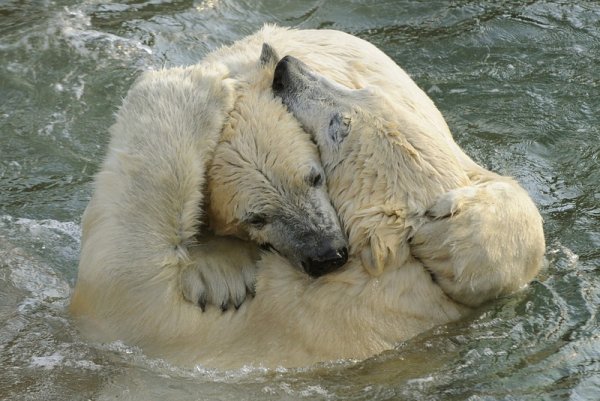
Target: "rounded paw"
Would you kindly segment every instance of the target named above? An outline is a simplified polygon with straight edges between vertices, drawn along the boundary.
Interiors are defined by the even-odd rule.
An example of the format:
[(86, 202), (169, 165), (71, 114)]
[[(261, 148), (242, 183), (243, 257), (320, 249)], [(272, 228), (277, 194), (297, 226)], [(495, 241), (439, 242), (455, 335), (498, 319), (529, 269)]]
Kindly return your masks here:
[(411, 252), (430, 272), (440, 287), (455, 301), (472, 306), (477, 306), (488, 300), (516, 291), (530, 281), (543, 264), (544, 238), (539, 213), (525, 191), (508, 178), (462, 188), (444, 193), (423, 216), (410, 240)]
[(196, 246), (188, 248), (191, 264), (182, 270), (180, 274), (180, 283), (183, 297), (188, 301), (199, 306), (204, 311), (209, 307), (216, 307), (224, 311), (232, 309), (237, 309), (247, 300), (255, 294), (255, 286), (257, 271), (256, 263), (260, 257), (259, 249), (255, 244), (235, 238), (204, 235)]
[(188, 301), (198, 305), (204, 312), (208, 306), (214, 306), (219, 308), (224, 312), (230, 309), (237, 309), (250, 297), (254, 296), (255, 292), (256, 268), (253, 266), (245, 266), (238, 269), (230, 269), (212, 265), (205, 265), (200, 268), (196, 267), (186, 269), (181, 275), (181, 286), (184, 298)]

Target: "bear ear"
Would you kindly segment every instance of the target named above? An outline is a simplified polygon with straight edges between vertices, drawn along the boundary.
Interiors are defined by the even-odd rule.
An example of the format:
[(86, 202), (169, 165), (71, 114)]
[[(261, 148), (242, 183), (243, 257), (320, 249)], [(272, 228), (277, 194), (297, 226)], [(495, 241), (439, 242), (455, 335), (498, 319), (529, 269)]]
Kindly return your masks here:
[(267, 43), (263, 43), (260, 57), (259, 62), (262, 67), (274, 67), (277, 63), (280, 60), (276, 51), (272, 46)]

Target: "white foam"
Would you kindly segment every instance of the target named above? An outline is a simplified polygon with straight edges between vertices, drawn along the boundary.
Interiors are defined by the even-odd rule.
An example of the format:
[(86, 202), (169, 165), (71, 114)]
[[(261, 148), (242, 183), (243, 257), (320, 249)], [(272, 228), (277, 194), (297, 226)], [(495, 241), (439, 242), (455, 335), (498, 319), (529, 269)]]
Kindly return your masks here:
[(277, 395), (281, 390), (287, 395), (296, 398), (299, 396), (302, 397), (317, 397), (327, 399), (331, 399), (335, 396), (320, 385), (308, 385), (304, 388), (302, 388), (295, 390), (291, 384), (284, 382), (285, 383), (280, 383), (276, 386), (270, 385), (265, 386), (260, 390), (264, 393), (270, 395)]
[(94, 370), (94, 371), (102, 369), (102, 366), (94, 363), (94, 362), (87, 360), (77, 360), (75, 361), (69, 361), (64, 365), (70, 366), (81, 369), (90, 370)]
[(51, 114), (52, 120), (47, 123), (44, 127), (38, 130), (38, 134), (43, 135), (49, 136), (49, 135), (53, 134), (54, 129), (55, 125), (60, 124), (64, 124), (66, 121), (66, 117), (64, 112), (55, 112)]
[(300, 396), (310, 397), (318, 395), (319, 396), (323, 396), (327, 398), (331, 398), (334, 396), (322, 387), (318, 385), (309, 385), (304, 389), (299, 391)]
[(9, 162), (9, 166), (14, 168), (16, 170), (20, 171), (22, 168), (21, 164), (17, 161), (14, 160)]
[(67, 367), (95, 371), (101, 370), (103, 366), (97, 364), (92, 361), (84, 359), (77, 359), (77, 355), (71, 355), (74, 353), (69, 348), (61, 347), (67, 353), (64, 355), (58, 351), (55, 352), (50, 355), (40, 356), (32, 356), (28, 367), (35, 368), (41, 368), (46, 370), (50, 370), (59, 367)]
[(73, 222), (62, 222), (54, 220), (36, 220), (25, 218), (15, 218), (11, 216), (5, 215), (0, 217), (0, 232), (6, 239), (6, 249), (1, 250), (3, 261), (11, 267), (8, 272), (11, 281), (18, 288), (30, 292), (30, 296), (23, 300), (18, 309), (24, 311), (36, 306), (36, 302), (68, 298), (70, 292), (70, 288), (67, 282), (50, 266), (36, 256), (36, 252), (30, 252), (31, 248), (41, 249), (46, 255), (49, 250), (53, 252), (57, 250), (69, 257), (77, 255), (80, 241), (80, 226)]
[(64, 358), (64, 356), (56, 352), (51, 355), (39, 357), (31, 357), (31, 361), (29, 366), (33, 368), (42, 368), (48, 370), (53, 369), (61, 364)]
[(63, 222), (50, 219), (36, 220), (25, 218), (15, 218), (11, 216), (5, 215), (0, 217), (0, 221), (7, 223), (11, 223), (23, 230), (27, 230), (32, 234), (37, 236), (47, 234), (46, 229), (56, 233), (66, 235), (78, 243), (79, 243), (81, 235), (81, 228), (77, 223), (71, 222)]
[(22, 255), (17, 255), (11, 262), (12, 267), (10, 274), (11, 280), (17, 288), (23, 289), (31, 293), (31, 297), (24, 300), (19, 307), (20, 310), (25, 310), (36, 305), (37, 301), (48, 299), (67, 298), (70, 294), (70, 289), (68, 284), (57, 276), (49, 267), (32, 261)]
[(74, 93), (77, 100), (81, 100), (82, 97), (84, 92), (85, 86), (85, 81), (84, 81), (82, 76), (78, 76), (77, 83), (76, 85), (73, 85), (72, 89)]
[(117, 35), (92, 29), (91, 19), (83, 10), (75, 8), (70, 8), (66, 7), (63, 12), (57, 14), (57, 25), (59, 26), (60, 32), (70, 46), (76, 50), (80, 54), (101, 62), (101, 57), (108, 55), (118, 59), (131, 55), (131, 53), (141, 52), (147, 55), (152, 55), (152, 49), (138, 40), (121, 37)]
[(434, 382), (435, 380), (433, 376), (427, 376), (427, 377), (411, 379), (407, 380), (407, 384), (410, 385), (422, 385), (428, 383)]
[(436, 85), (432, 85), (427, 91), (428, 93), (433, 94), (438, 94), (444, 92)]
[(565, 261), (566, 261), (565, 266), (568, 269), (576, 268), (579, 260), (579, 255), (578, 255), (566, 246), (562, 245), (559, 241), (555, 241), (551, 249), (547, 250), (547, 259), (553, 260), (557, 258), (564, 257)]

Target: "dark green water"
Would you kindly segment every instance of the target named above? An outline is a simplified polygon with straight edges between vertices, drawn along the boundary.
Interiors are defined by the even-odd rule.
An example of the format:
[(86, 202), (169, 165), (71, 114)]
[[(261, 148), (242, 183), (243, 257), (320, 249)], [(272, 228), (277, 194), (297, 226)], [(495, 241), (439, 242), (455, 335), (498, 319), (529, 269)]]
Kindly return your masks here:
[[(600, 3), (591, 1), (293, 1), (132, 1), (119, 4), (101, 0), (16, 1), (0, 0), (0, 400), (85, 400), (89, 399), (190, 400), (294, 399), (415, 400), (600, 400), (600, 325), (597, 312), (600, 301), (600, 71)], [(344, 30), (375, 43), (399, 63), (434, 100), (447, 119), (457, 141), (479, 163), (497, 172), (516, 177), (534, 198), (544, 216), (549, 264), (537, 281), (519, 295), (487, 305), (467, 320), (435, 329), (365, 362), (343, 361), (309, 369), (266, 371), (257, 368), (225, 373), (204, 369), (182, 370), (144, 356), (140, 351), (117, 343), (103, 346), (85, 344), (69, 321), (65, 309), (76, 274), (80, 217), (91, 193), (90, 183), (104, 153), (114, 113), (135, 77), (145, 69), (195, 63), (209, 51), (253, 32), (266, 22), (306, 28), (326, 27)]]

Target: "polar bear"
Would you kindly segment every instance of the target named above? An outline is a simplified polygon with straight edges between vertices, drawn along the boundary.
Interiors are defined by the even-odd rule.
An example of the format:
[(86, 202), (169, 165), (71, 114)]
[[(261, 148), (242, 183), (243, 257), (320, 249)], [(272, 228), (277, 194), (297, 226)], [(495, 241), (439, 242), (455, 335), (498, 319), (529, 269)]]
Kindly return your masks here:
[(412, 258), (421, 261), (448, 296), (461, 304), (477, 306), (486, 301), (514, 292), (531, 281), (543, 264), (544, 240), (541, 217), (529, 196), (515, 181), (475, 166), (465, 170), (444, 139), (431, 136), (422, 131), (409, 110), (397, 105), (394, 98), (377, 88), (350, 89), (312, 71), (304, 62), (287, 55), (277, 64), (272, 88), (318, 144), (324, 168), (329, 179), (331, 198), (348, 230), (350, 243), (367, 269), (377, 276), (386, 268), (398, 268)]
[[(197, 301), (203, 310), (207, 304), (219, 304), (224, 311), (230, 304), (238, 308), (248, 292), (253, 293), (255, 254), (244, 263), (240, 263), (239, 254), (233, 250), (239, 245), (246, 250), (254, 246), (231, 238), (250, 240), (264, 248), (274, 250), (310, 276), (317, 277), (336, 269), (345, 263), (348, 255), (347, 242), (327, 195), (325, 179), (316, 148), (308, 136), (269, 90), (273, 70), (277, 59), (269, 47), (262, 46), (259, 63), (257, 53), (243, 71), (235, 74), (236, 99), (223, 127), (207, 171), (206, 220), (211, 232), (218, 236), (205, 233), (195, 239), (205, 243), (205, 261), (185, 270), (181, 280), (185, 298), (192, 302)], [(265, 110), (269, 110), (269, 118), (261, 118)], [(242, 281), (248, 289), (245, 293)]]
[[(328, 199), (317, 151), (314, 145), (268, 88), (274, 60), (267, 66), (264, 61), (259, 64), (257, 52), (247, 71), (232, 80), (223, 66), (216, 65), (173, 69), (146, 73), (132, 88), (118, 113), (107, 157), (96, 179), (94, 195), (83, 217), (83, 241), (79, 280), (73, 300), (79, 300), (89, 270), (96, 275), (89, 263), (105, 263), (107, 271), (122, 270), (110, 264), (118, 249), (124, 264), (144, 256), (140, 249), (157, 252), (170, 247), (172, 252), (160, 254), (167, 266), (170, 258), (185, 258), (189, 251), (196, 252), (199, 263), (187, 263), (181, 274), (181, 285), (185, 298), (204, 307), (214, 304), (225, 310), (231, 306), (239, 307), (248, 293), (253, 293), (255, 261), (259, 254), (258, 245), (274, 249), (312, 276), (319, 276), (344, 264), (347, 258), (346, 241), (337, 217)], [(295, 149), (294, 157), (276, 158), (287, 146)], [(268, 118), (254, 118), (263, 110), (272, 110)], [(257, 88), (260, 76), (265, 76), (262, 91)], [(208, 223), (218, 232), (218, 236), (205, 227)], [(206, 187), (210, 196), (210, 202), (203, 198)], [(125, 241), (126, 237), (135, 238), (135, 245)], [(229, 214), (217, 206), (227, 205)], [(200, 219), (208, 221), (205, 225), (197, 224)], [(279, 191), (274, 184), (285, 186)], [(93, 282), (91, 289), (100, 287)], [(279, 129), (280, 135), (271, 135)], [(208, 212), (201, 216), (204, 207)]]
[[(473, 308), (449, 294), (430, 274), (427, 258), (417, 250), (435, 247), (426, 241), (442, 232), (434, 224), (447, 214), (434, 215), (436, 201), (456, 188), (469, 187), (474, 171), (482, 171), (455, 144), (442, 117), (431, 101), (395, 63), (369, 43), (341, 32), (326, 30), (291, 30), (268, 26), (253, 35), (209, 55), (197, 66), (147, 74), (130, 92), (116, 120), (108, 156), (96, 181), (95, 193), (84, 215), (80, 268), (71, 308), (86, 335), (102, 341), (119, 339), (142, 347), (146, 352), (178, 364), (231, 368), (249, 365), (300, 367), (324, 360), (369, 357), (434, 326), (465, 317)], [(333, 175), (327, 154), (322, 155), (328, 175), (323, 176), (317, 148), (272, 90), (274, 51), (303, 59), (312, 69), (349, 88), (382, 87), (407, 120), (433, 146), (444, 147), (457, 182), (440, 184), (423, 203), (413, 201), (410, 192), (399, 183), (372, 182), (357, 168), (348, 169), (348, 175)], [(283, 252), (259, 252), (256, 243), (269, 243), (269, 208), (274, 196), (297, 196), (308, 193), (290, 188), (308, 185), (328, 190), (348, 238), (349, 252), (347, 264), (340, 268), (341, 254), (329, 265), (327, 273), (309, 275), (300, 268), (302, 257), (284, 257)], [(368, 174), (410, 173), (388, 153), (383, 152), (380, 167), (365, 158)], [(363, 198), (351, 198), (354, 193), (366, 194), (375, 190), (385, 199), (405, 198), (412, 209), (396, 210), (376, 198), (370, 208)], [(219, 305), (218, 293), (237, 308), (202, 307), (210, 291), (213, 303)], [(415, 230), (404, 232), (408, 221), (404, 215), (421, 219)], [(318, 216), (334, 234), (337, 227), (320, 212)], [(247, 292), (255, 280), (255, 296), (241, 303)], [(271, 44), (264, 50), (260, 69), (255, 61), (265, 42)], [(262, 179), (278, 190), (263, 190)], [(307, 201), (286, 205), (294, 208), (311, 203)], [(332, 251), (340, 247), (331, 235)], [(203, 232), (208, 225), (217, 236)], [(413, 248), (402, 245), (412, 237)], [(256, 140), (259, 135), (273, 140)], [(293, 224), (279, 226), (293, 230)], [(207, 212), (201, 215), (200, 204)]]
[[(139, 268), (138, 279), (151, 283), (161, 276), (151, 267), (180, 265), (179, 282), (184, 298), (205, 310), (208, 305), (216, 305), (224, 312), (231, 306), (239, 308), (248, 294), (254, 293), (255, 263), (259, 256), (258, 246), (273, 249), (310, 276), (318, 277), (344, 264), (347, 259), (347, 242), (326, 193), (325, 181), (315, 145), (268, 89), (276, 60), (266, 52), (259, 61), (257, 52), (254, 62), (233, 80), (222, 65), (204, 65), (145, 73), (129, 92), (111, 130), (109, 152), (95, 181), (95, 192), (82, 218), (83, 234), (79, 275), (71, 307), (75, 314), (91, 315), (112, 313), (121, 306), (111, 292), (120, 287), (120, 276), (132, 274)], [(290, 146), (295, 152), (284, 158), (277, 156)], [(256, 118), (263, 110), (270, 110), (269, 118)], [(144, 286), (128, 282), (133, 289)]]

